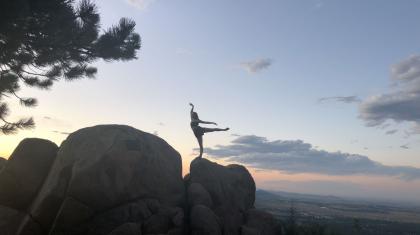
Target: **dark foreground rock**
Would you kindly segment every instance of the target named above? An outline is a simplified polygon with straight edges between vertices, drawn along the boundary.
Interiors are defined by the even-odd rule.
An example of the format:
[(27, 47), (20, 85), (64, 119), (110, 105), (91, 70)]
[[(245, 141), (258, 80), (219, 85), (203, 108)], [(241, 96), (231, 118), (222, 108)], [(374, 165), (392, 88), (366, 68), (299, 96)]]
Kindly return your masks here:
[(15, 151), (0, 175), (0, 234), (35, 235), (138, 235), (145, 234), (192, 235), (278, 234), (277, 225), (271, 215), (254, 209), (255, 193), (255, 182), (245, 167), (238, 165), (222, 166), (205, 159), (196, 159), (191, 163), (190, 174), (182, 180), (182, 167), (181, 156), (161, 138), (127, 126), (115, 125), (104, 125), (82, 129), (72, 134), (65, 140), (57, 151), (57, 146), (48, 141), (36, 139), (29, 139), (22, 142)]
[(0, 205), (0, 234), (15, 234), (23, 217), (24, 217), (24, 213), (21, 212), (12, 208), (3, 206)]
[(0, 158), (0, 172), (2, 170), (5, 165), (7, 161), (5, 158), (1, 157)]
[(126, 223), (122, 225), (113, 230), (109, 235), (137, 235), (141, 234), (141, 224), (135, 223)]

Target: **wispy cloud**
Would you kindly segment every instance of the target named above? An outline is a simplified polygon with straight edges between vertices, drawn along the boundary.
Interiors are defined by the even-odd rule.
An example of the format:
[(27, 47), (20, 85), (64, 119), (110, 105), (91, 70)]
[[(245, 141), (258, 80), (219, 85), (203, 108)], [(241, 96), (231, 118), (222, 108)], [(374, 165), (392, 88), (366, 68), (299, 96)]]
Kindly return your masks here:
[(388, 121), (392, 121), (396, 123), (405, 122), (413, 123), (413, 128), (409, 131), (410, 135), (415, 134), (420, 134), (420, 55), (413, 55), (391, 66), (391, 78), (394, 84), (390, 92), (371, 96), (364, 100), (359, 107), (360, 113), (360, 118), (364, 120), (368, 126), (380, 126), (384, 124)]
[(409, 148), (408, 144), (403, 144), (405, 145), (401, 145), (400, 148), (405, 149), (409, 149)]
[(141, 10), (144, 10), (148, 8), (152, 3), (156, 2), (156, 0), (126, 0), (128, 3), (136, 7)]
[(392, 135), (398, 132), (398, 130), (396, 129), (392, 129), (394, 130), (390, 130), (386, 131), (387, 136), (388, 135)]
[(65, 120), (58, 118), (50, 116), (43, 116), (42, 119), (40, 117), (40, 122), (49, 127), (52, 129), (70, 129), (72, 128), (72, 124), (67, 120)]
[(321, 103), (328, 101), (338, 102), (347, 103), (347, 104), (352, 103), (357, 103), (361, 102), (360, 98), (356, 96), (335, 96), (331, 97), (323, 97), (318, 99), (318, 102)]
[(257, 73), (271, 66), (273, 62), (273, 60), (269, 58), (262, 58), (251, 61), (243, 62), (239, 65), (248, 72), (251, 73)]
[(331, 175), (353, 175), (357, 174), (390, 176), (408, 180), (413, 179), (420, 179), (420, 169), (407, 166), (388, 166), (372, 160), (363, 155), (338, 152), (330, 152), (323, 150), (316, 149), (312, 145), (301, 140), (279, 140), (269, 141), (267, 138), (253, 135), (241, 136), (231, 141), (230, 145), (219, 145), (214, 148), (206, 148), (205, 152), (209, 154), (211, 157), (241, 163), (257, 169), (274, 170), (282, 171), (292, 173), (315, 173)]
[(184, 48), (176, 48), (175, 53), (181, 55), (191, 55), (193, 54), (191, 50)]
[(52, 132), (65, 135), (69, 135), (70, 133), (71, 132), (66, 132), (54, 130)]

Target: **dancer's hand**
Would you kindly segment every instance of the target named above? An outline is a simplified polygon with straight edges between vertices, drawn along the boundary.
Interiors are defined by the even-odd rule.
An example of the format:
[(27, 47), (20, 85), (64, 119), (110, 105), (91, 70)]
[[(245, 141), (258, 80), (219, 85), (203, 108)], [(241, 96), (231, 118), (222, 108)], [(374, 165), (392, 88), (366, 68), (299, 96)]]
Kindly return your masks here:
[(191, 103), (188, 104), (193, 107), (195, 106)]
[(217, 123), (213, 122), (211, 123), (217, 126)]

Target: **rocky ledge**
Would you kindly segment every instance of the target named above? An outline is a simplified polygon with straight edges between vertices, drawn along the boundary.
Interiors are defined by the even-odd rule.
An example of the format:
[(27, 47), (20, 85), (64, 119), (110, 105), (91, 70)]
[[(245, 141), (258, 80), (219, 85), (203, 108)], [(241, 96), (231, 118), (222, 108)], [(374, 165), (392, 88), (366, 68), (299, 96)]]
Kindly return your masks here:
[(238, 234), (280, 234), (280, 229), (272, 215), (254, 208), (255, 194), (255, 182), (245, 167), (238, 165), (223, 166), (205, 159), (196, 159), (191, 162), (190, 174), (182, 178), (182, 162), (180, 154), (162, 139), (154, 135), (127, 126), (117, 125), (101, 125), (82, 129), (73, 133), (58, 147), (48, 140), (36, 139), (26, 139), (21, 142), (7, 161), (0, 161), (0, 234), (35, 235), (52, 235), (56, 234), (89, 235), (190, 234), (196, 235)]

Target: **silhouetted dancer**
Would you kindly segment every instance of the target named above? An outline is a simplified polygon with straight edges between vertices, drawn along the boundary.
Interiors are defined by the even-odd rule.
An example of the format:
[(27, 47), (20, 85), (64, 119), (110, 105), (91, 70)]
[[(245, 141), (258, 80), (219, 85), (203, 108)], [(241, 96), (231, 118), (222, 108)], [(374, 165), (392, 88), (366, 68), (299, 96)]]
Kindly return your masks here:
[(198, 116), (197, 112), (194, 112), (194, 105), (190, 102), (191, 109), (190, 113), (191, 119), (190, 125), (198, 141), (200, 149), (200, 153), (199, 158), (201, 158), (203, 153), (203, 137), (204, 133), (212, 132), (217, 131), (226, 131), (230, 129), (228, 128), (223, 128), (225, 129), (217, 128), (207, 128), (199, 126), (199, 123), (207, 124), (211, 124), (218, 125), (214, 122), (209, 122), (200, 120)]

